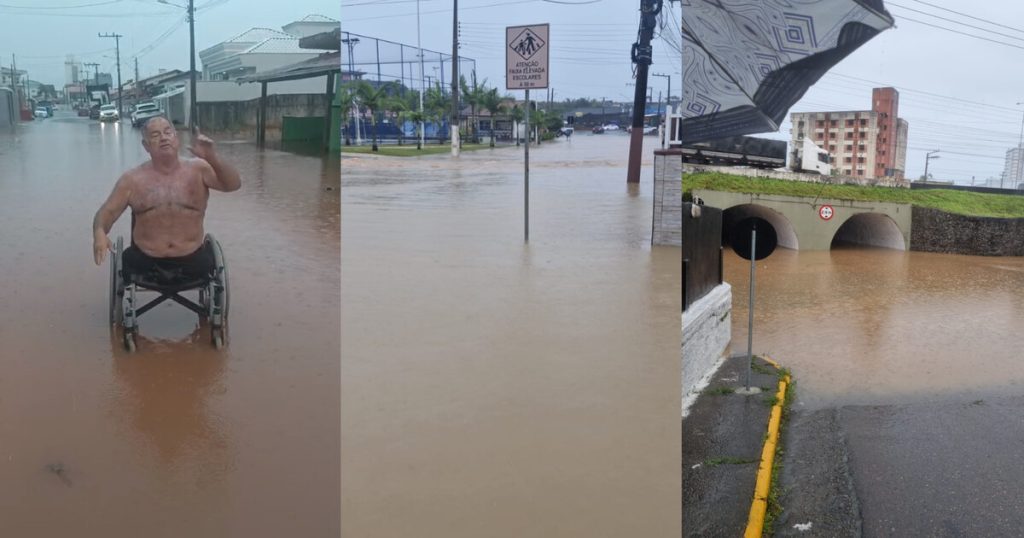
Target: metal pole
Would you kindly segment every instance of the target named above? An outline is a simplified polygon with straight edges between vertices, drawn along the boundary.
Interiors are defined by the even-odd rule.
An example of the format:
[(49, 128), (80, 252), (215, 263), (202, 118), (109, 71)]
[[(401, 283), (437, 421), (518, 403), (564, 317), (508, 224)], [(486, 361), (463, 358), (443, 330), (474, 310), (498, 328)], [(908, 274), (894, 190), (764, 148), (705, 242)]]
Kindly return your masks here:
[(525, 120), (526, 140), (524, 154), (525, 158), (524, 163), (524, 242), (528, 244), (529, 238), (529, 158), (530, 136), (529, 115), (530, 117), (530, 100), (529, 89), (525, 89)]
[(424, 109), (423, 99), (425, 90), (424, 81), (424, 65), (423, 52), (421, 44), (420, 25), (420, 1), (417, 0), (417, 44), (420, 63), (420, 72), (421, 78), (420, 82), (419, 103), (419, 110), (421, 115), (420, 128), (420, 146), (422, 147), (425, 142), (425, 125), (422, 120), (422, 116)]
[(460, 143), (459, 136), (460, 113), (459, 104), (459, 66), (458, 43), (458, 0), (453, 0), (453, 33), (452, 56), (452, 113), (451, 136), (451, 154), (456, 157), (459, 156)]
[(194, 21), (194, 0), (189, 0), (188, 8), (189, 12), (190, 52), (190, 112), (189, 116), (190, 124), (190, 130), (193, 136), (195, 136), (198, 128), (197, 117), (197, 86), (195, 66), (195, 44)]
[(748, 366), (746, 376), (746, 389), (749, 394), (750, 388), (750, 383), (752, 359), (752, 341), (754, 313), (755, 280), (756, 264), (756, 225), (752, 228), (751, 243), (751, 259), (749, 297), (748, 318)]

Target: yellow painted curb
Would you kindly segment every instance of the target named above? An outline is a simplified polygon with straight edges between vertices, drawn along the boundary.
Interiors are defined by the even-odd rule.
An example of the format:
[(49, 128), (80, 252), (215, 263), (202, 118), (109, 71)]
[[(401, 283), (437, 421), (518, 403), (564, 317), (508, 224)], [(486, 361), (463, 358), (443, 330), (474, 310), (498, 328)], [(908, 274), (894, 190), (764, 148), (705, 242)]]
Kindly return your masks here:
[[(761, 460), (757, 476), (754, 495), (746, 529), (743, 538), (762, 538), (773, 465), (779, 433), (782, 412), (787, 386), (790, 381), (789, 375), (780, 380), (776, 398), (776, 402), (771, 411), (768, 427), (768, 436), (763, 447)], [(768, 362), (777, 368), (781, 369), (777, 363), (761, 356)]]

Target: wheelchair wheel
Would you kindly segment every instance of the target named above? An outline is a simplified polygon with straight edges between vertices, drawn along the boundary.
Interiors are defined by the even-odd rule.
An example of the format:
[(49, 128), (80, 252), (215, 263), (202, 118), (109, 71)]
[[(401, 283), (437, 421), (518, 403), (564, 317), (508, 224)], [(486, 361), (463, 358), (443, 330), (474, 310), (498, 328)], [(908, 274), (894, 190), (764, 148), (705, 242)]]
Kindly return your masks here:
[(110, 254), (110, 276), (109, 321), (112, 324), (119, 324), (123, 315), (123, 307), (124, 283), (122, 275), (122, 269), (123, 237), (118, 237), (116, 244), (115, 251)]
[(210, 242), (214, 254), (216, 271), (214, 280), (203, 298), (207, 301), (209, 306), (211, 329), (211, 339), (215, 349), (221, 349), (228, 344), (228, 332), (227, 328), (230, 291), (228, 281), (228, 274), (223, 251), (218, 241), (208, 234), (206, 239)]

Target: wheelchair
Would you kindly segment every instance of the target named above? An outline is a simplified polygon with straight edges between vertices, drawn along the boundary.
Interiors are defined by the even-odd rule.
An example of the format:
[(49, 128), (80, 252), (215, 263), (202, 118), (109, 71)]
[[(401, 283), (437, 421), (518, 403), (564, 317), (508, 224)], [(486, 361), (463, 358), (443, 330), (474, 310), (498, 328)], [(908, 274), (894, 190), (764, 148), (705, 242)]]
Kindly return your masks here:
[[(173, 300), (199, 315), (200, 320), (207, 319), (210, 325), (212, 345), (218, 350), (227, 346), (227, 325), (229, 301), (228, 273), (224, 255), (219, 242), (210, 234), (205, 234), (204, 243), (212, 247), (216, 266), (212, 273), (201, 279), (185, 279), (181, 275), (158, 272), (124, 275), (122, 257), (124, 249), (124, 239), (118, 236), (114, 253), (110, 257), (110, 306), (109, 319), (112, 326), (122, 325), (124, 346), (130, 353), (136, 350), (135, 336), (138, 332), (138, 317), (167, 300)], [(155, 292), (159, 295), (140, 307), (141, 292)], [(198, 289), (198, 303), (180, 294)]]

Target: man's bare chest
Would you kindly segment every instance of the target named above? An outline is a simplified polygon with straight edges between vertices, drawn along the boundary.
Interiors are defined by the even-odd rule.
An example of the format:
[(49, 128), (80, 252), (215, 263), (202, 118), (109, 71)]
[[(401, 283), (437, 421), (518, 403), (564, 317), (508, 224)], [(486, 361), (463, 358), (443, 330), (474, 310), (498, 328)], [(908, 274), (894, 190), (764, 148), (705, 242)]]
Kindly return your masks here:
[(146, 174), (138, 179), (129, 201), (133, 211), (136, 215), (140, 215), (155, 211), (159, 212), (184, 210), (188, 211), (205, 212), (208, 195), (208, 190), (197, 173), (191, 170), (184, 170), (172, 175)]

